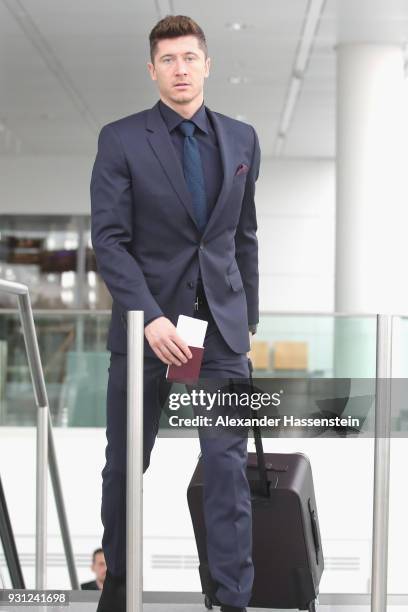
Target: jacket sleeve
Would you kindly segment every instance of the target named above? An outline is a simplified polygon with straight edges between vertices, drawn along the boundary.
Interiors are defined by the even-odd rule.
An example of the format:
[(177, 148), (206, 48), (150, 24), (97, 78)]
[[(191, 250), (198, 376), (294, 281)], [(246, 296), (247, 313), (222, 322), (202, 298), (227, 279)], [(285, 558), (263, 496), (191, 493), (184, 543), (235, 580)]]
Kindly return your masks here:
[(98, 149), (92, 173), (90, 189), (91, 195), (91, 238), (96, 257), (98, 270), (114, 300), (123, 311), (136, 310), (144, 310), (144, 323), (164, 314), (150, 292), (139, 264), (131, 253), (132, 239), (132, 211), (135, 204), (132, 195), (130, 173), (120, 140), (113, 126), (109, 124), (102, 128), (98, 141)]
[(243, 282), (247, 302), (248, 322), (250, 328), (254, 329), (259, 320), (259, 282), (258, 259), (257, 222), (255, 204), (255, 183), (259, 175), (260, 161), (260, 150), (258, 138), (254, 128), (253, 131), (254, 140), (252, 160), (248, 173), (240, 217), (235, 236), (235, 241), (236, 259)]

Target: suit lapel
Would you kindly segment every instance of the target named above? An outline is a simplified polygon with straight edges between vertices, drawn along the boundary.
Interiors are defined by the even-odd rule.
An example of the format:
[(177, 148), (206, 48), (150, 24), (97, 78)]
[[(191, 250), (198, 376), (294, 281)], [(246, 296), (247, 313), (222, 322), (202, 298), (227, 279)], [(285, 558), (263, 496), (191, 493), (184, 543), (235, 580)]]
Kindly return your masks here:
[(146, 125), (147, 137), (150, 144), (173, 188), (195, 224), (197, 226), (193, 208), (191, 195), (189, 191), (184, 177), (183, 170), (173, 146), (166, 124), (163, 120), (157, 102), (157, 104), (148, 111)]
[[(148, 140), (172, 186), (197, 228), (197, 224), (192, 203), (192, 199), (185, 180), (182, 167), (176, 154), (166, 125), (163, 120), (157, 103), (148, 112), (146, 126)], [(234, 137), (220, 116), (206, 107), (215, 131), (220, 151), (223, 170), (223, 181), (218, 197), (204, 231), (203, 236), (208, 233), (222, 209), (232, 185), (235, 166)]]
[(223, 182), (216, 202), (206, 226), (203, 236), (205, 236), (211, 229), (216, 219), (219, 215), (222, 209), (232, 185), (235, 167), (234, 162), (235, 158), (234, 147), (234, 136), (226, 126), (219, 115), (206, 107), (207, 112), (212, 122), (216, 135), (221, 157), (223, 172)]

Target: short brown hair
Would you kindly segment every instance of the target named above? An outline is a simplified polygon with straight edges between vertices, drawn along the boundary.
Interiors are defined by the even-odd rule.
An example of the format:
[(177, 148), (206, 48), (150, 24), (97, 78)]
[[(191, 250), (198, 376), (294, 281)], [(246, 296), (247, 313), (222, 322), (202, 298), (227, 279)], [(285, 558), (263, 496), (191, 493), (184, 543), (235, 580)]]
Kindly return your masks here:
[(150, 55), (152, 63), (153, 62), (158, 42), (163, 39), (173, 38), (192, 35), (198, 39), (199, 46), (202, 50), (207, 58), (208, 52), (205, 34), (199, 25), (190, 17), (182, 15), (168, 15), (157, 23), (151, 31), (149, 36), (150, 46)]
[(104, 548), (96, 548), (98, 549), (94, 550), (92, 557), (92, 562), (95, 563), (97, 555), (104, 552), (103, 549)]

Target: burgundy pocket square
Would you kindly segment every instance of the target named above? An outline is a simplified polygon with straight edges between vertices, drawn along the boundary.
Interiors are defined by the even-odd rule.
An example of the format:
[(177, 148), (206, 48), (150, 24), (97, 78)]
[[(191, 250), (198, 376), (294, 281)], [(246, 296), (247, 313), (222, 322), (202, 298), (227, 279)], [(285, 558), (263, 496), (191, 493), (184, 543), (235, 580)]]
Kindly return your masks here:
[(247, 173), (249, 168), (246, 164), (240, 164), (237, 169), (235, 175), (236, 176)]

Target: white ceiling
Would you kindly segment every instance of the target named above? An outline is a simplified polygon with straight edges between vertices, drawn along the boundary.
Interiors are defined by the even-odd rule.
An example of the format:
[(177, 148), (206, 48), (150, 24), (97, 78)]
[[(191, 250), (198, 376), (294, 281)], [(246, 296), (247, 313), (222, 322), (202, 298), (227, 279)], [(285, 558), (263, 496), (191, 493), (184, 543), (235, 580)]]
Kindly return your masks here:
[[(158, 19), (168, 13), (189, 15), (198, 21), (206, 33), (212, 64), (211, 76), (206, 82), (205, 101), (209, 107), (232, 116), (241, 115), (258, 129), (263, 155), (272, 155), (299, 39), (309, 0), (218, 0), (212, 3), (201, 0), (66, 0), (0, 0), (0, 122), (5, 126), (0, 133), (0, 152), (4, 154), (94, 155), (97, 133), (104, 123), (153, 105), (157, 99), (156, 89), (147, 72), (149, 32)], [(335, 45), (340, 41), (371, 40), (404, 43), (408, 40), (408, 2), (404, 0), (327, 0), (283, 154), (289, 157), (334, 157), (335, 82)], [(241, 21), (248, 26), (240, 31), (229, 30), (225, 24)], [(245, 77), (247, 82), (237, 85), (230, 84), (228, 78), (234, 75)]]

